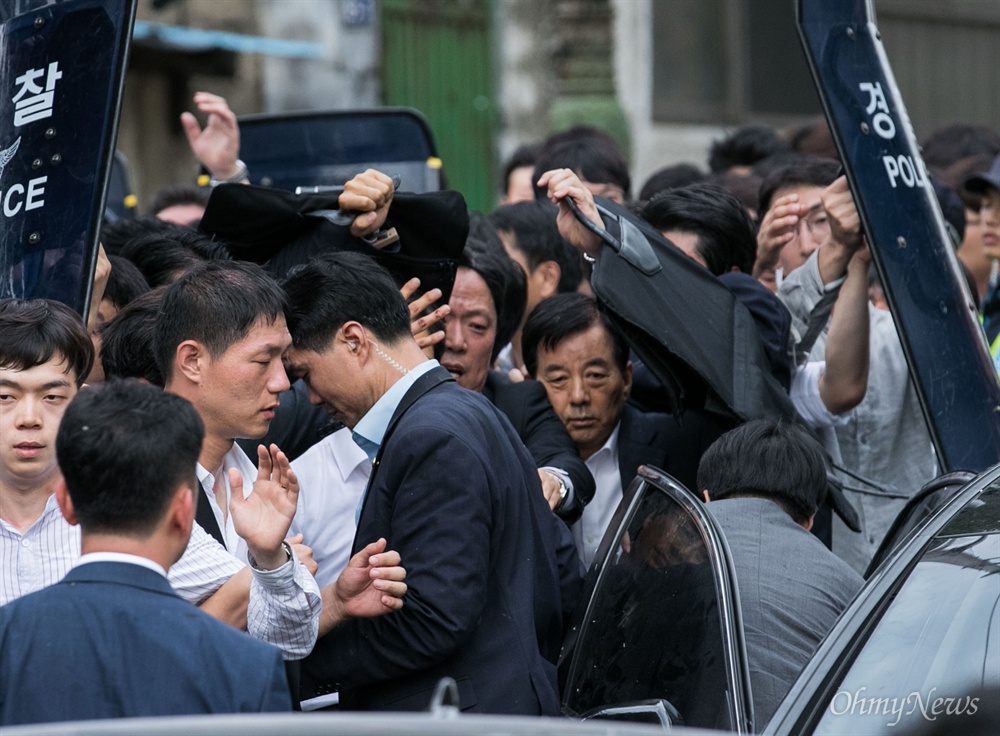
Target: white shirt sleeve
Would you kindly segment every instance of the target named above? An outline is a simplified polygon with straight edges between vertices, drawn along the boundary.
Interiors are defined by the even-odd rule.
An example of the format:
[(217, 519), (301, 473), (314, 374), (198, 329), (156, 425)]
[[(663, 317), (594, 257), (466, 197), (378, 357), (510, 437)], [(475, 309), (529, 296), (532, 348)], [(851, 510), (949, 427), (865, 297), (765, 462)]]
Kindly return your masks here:
[(302, 659), (311, 652), (318, 638), (319, 618), (322, 607), (321, 593), (315, 579), (295, 557), (288, 562), (273, 571), (260, 571), (250, 567), (254, 578), (251, 585), (247, 619), (249, 633), (256, 638), (278, 647), (286, 660)]
[(825, 361), (809, 361), (797, 369), (793, 375), (790, 390), (790, 397), (794, 406), (807, 425), (814, 429), (846, 425), (851, 417), (853, 410), (837, 415), (831, 413), (821, 399), (819, 387), (819, 381), (825, 371)]
[(199, 605), (242, 569), (243, 565), (236, 559), (198, 524), (194, 522), (189, 542), (182, 557), (169, 569), (168, 580), (179, 596), (195, 605)]
[[(296, 558), (271, 572), (253, 571), (247, 614), (249, 633), (256, 638), (278, 647), (285, 659), (300, 659), (311, 651), (318, 636), (319, 617), (322, 606), (320, 591), (314, 578)], [(178, 595), (197, 606), (215, 592), (233, 576), (245, 567), (195, 522), (189, 543), (181, 559), (170, 568), (167, 578)]]

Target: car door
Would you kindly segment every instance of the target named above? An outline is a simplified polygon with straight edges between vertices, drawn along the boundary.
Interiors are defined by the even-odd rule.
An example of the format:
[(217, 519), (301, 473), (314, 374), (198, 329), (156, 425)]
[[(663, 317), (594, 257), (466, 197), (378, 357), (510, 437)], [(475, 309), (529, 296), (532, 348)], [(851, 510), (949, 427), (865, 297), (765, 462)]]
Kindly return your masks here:
[(731, 557), (723, 535), (702, 502), (670, 476), (644, 465), (627, 491), (599, 547), (564, 648), (561, 661), (562, 703), (565, 714), (586, 718), (608, 718), (720, 729), (749, 734), (753, 729), (753, 714), (740, 608)]
[(974, 733), (979, 725), (973, 717), (980, 710), (984, 718), (995, 709), (1000, 685), (1000, 532), (1000, 464), (975, 479), (944, 507), (908, 536), (905, 542), (878, 568), (834, 626), (787, 695), (763, 733), (769, 736), (820, 734), (826, 736), (913, 733), (936, 722), (940, 733)]

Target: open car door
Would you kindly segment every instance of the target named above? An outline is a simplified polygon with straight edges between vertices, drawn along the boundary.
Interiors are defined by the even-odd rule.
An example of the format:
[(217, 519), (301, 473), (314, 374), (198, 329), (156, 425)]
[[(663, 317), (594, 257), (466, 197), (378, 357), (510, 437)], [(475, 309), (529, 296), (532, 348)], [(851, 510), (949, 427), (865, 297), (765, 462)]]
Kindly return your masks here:
[(563, 711), (568, 715), (720, 729), (740, 733), (753, 733), (753, 714), (742, 621), (732, 560), (723, 535), (704, 505), (691, 492), (658, 469), (642, 466), (611, 521), (587, 578), (582, 597), (563, 650), (560, 672)]

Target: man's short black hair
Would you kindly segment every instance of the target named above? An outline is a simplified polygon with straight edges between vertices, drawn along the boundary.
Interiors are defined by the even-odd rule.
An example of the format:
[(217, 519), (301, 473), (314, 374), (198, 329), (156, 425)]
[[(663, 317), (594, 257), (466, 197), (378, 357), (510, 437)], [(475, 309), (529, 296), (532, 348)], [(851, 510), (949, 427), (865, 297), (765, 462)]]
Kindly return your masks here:
[(537, 200), (516, 203), (499, 207), (488, 218), (496, 230), (513, 234), (513, 247), (524, 254), (532, 271), (545, 261), (553, 261), (560, 266), (560, 277), (557, 289), (561, 294), (576, 291), (583, 277), (580, 252), (564, 240), (560, 234), (555, 221), (559, 210), (547, 201)]
[(471, 238), (467, 242), (459, 263), (460, 267), (466, 267), (478, 274), (485, 282), (493, 300), (497, 318), (496, 334), (490, 360), (492, 365), (500, 351), (509, 343), (520, 324), (526, 304), (527, 291), (525, 274), (501, 247), (492, 247), (481, 241)]
[(172, 375), (177, 345), (186, 340), (195, 340), (203, 345), (212, 357), (220, 356), (232, 345), (245, 337), (259, 319), (271, 323), (287, 312), (287, 298), (277, 282), (258, 265), (239, 261), (206, 261), (192, 268), (165, 290), (155, 327), (154, 347), (157, 365), (164, 380), (169, 381)]
[(206, 208), (212, 191), (211, 187), (172, 187), (160, 190), (155, 194), (146, 214), (153, 216), (170, 207), (181, 205), (193, 205)]
[(542, 148), (541, 142), (535, 142), (519, 146), (513, 151), (504, 168), (501, 181), (502, 190), (505, 194), (509, 191), (510, 183), (510, 177), (514, 170), (523, 167), (530, 167), (534, 169), (536, 160)]
[[(533, 177), (534, 183), (547, 171), (560, 168), (567, 168), (577, 173), (584, 181), (594, 184), (607, 184), (616, 185), (622, 189), (626, 201), (630, 198), (631, 182), (627, 161), (614, 139), (605, 131), (589, 126), (577, 126), (568, 130), (554, 134), (547, 139), (536, 161)], [(535, 185), (535, 199), (546, 199), (546, 190)]]
[(101, 227), (100, 240), (108, 255), (120, 255), (122, 250), (127, 243), (141, 236), (158, 233), (169, 232), (179, 226), (151, 217), (137, 217), (135, 218), (121, 218), (111, 222), (106, 220)]
[(556, 295), (539, 303), (528, 317), (522, 332), (522, 355), (530, 376), (537, 377), (539, 349), (554, 350), (564, 340), (586, 331), (596, 325), (602, 326), (608, 334), (611, 344), (614, 361), (619, 370), (625, 372), (629, 358), (629, 347), (623, 334), (604, 312), (600, 311), (595, 300), (583, 294), (575, 293)]
[(111, 270), (103, 297), (112, 303), (119, 310), (138, 297), (151, 289), (141, 272), (131, 261), (119, 256), (109, 255), (108, 258), (111, 264)]
[(744, 273), (751, 273), (756, 255), (756, 237), (754, 225), (744, 205), (730, 193), (716, 186), (705, 184), (695, 185), (662, 192), (644, 205), (638, 214), (661, 232), (675, 230), (698, 234), (697, 250), (705, 262), (710, 272), (718, 276), (735, 268)]
[(171, 283), (187, 270), (205, 261), (227, 261), (231, 258), (225, 247), (210, 237), (190, 228), (175, 225), (158, 232), (147, 233), (131, 240), (122, 247), (120, 255), (130, 260), (139, 268), (151, 288)]
[(335, 252), (316, 257), (306, 264), (294, 268), (281, 283), (290, 300), (287, 314), (288, 326), (295, 348), (322, 353), (328, 349), (337, 331), (348, 321), (356, 321), (386, 344), (392, 344), (411, 334), (408, 307), (388, 271), (367, 255), (350, 252)]
[(759, 215), (761, 219), (769, 209), (775, 192), (783, 188), (797, 186), (816, 186), (824, 188), (832, 184), (839, 174), (841, 167), (837, 161), (813, 156), (804, 156), (790, 162), (767, 175), (761, 185), (759, 200)]
[(71, 373), (77, 386), (81, 386), (92, 367), (94, 358), (93, 343), (80, 316), (64, 304), (52, 300), (11, 298), (0, 300), (0, 367), (20, 371), (28, 370), (61, 356), (66, 364), (66, 372)]
[(117, 378), (138, 378), (160, 387), (164, 386), (164, 379), (156, 361), (154, 342), (157, 318), (165, 287), (161, 287), (140, 296), (128, 304), (111, 320), (101, 327), (101, 340), (100, 355), (106, 379)]
[(652, 174), (643, 185), (638, 198), (641, 201), (647, 201), (659, 193), (671, 189), (698, 183), (705, 179), (705, 174), (697, 166), (687, 163), (683, 163), (662, 168)]
[(721, 173), (737, 166), (752, 166), (762, 159), (788, 151), (790, 147), (773, 128), (759, 125), (749, 125), (740, 128), (724, 138), (713, 142), (710, 149), (709, 166), (712, 173)]
[(137, 381), (114, 380), (82, 390), (65, 410), (56, 439), (57, 459), (78, 519), (85, 533), (107, 533), (137, 537), (148, 537), (161, 521), (176, 490), (184, 483), (196, 488), (196, 466), (204, 434), (203, 423), (194, 407), (185, 399)]
[(707, 489), (713, 501), (733, 497), (762, 497), (775, 501), (799, 524), (813, 516), (825, 497), (827, 486), (825, 454), (818, 441), (800, 426), (786, 421), (754, 420), (724, 434), (706, 450), (700, 461), (697, 476), (698, 489)]

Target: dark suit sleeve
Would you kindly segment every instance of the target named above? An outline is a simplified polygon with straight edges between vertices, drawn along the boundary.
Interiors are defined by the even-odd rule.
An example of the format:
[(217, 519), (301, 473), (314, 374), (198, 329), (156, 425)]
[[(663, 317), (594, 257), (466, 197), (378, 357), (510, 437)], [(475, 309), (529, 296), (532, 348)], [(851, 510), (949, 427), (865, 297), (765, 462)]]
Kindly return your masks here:
[(293, 704), (286, 668), (279, 652), (275, 649), (270, 666), (271, 676), (261, 700), (259, 712), (288, 712), (292, 710)]
[[(365, 534), (366, 517), (387, 504), (390, 508), (388, 545), (399, 552), (407, 571), (408, 590), (402, 610), (374, 619), (349, 619), (318, 641), (313, 653), (303, 662), (304, 670), (315, 682), (332, 684), (348, 681), (353, 687), (381, 681), (433, 666), (450, 656), (473, 634), (485, 606), (491, 538), (501, 536), (492, 530), (492, 505), (494, 501), (489, 491), (491, 470), (484, 466), (482, 455), (469, 447), (465, 440), (436, 427), (420, 426), (393, 434), (391, 458), (387, 450), (374, 487), (369, 492), (358, 534)], [(394, 501), (386, 501), (385, 494), (394, 495)]]
[(592, 499), (595, 492), (595, 482), (589, 470), (577, 453), (575, 446), (564, 425), (549, 402), (544, 387), (535, 380), (523, 382), (524, 389), (523, 420), (518, 427), (521, 439), (531, 454), (537, 466), (558, 468), (566, 472), (573, 484), (573, 493), (555, 511), (568, 525), (579, 519), (586, 504)]

